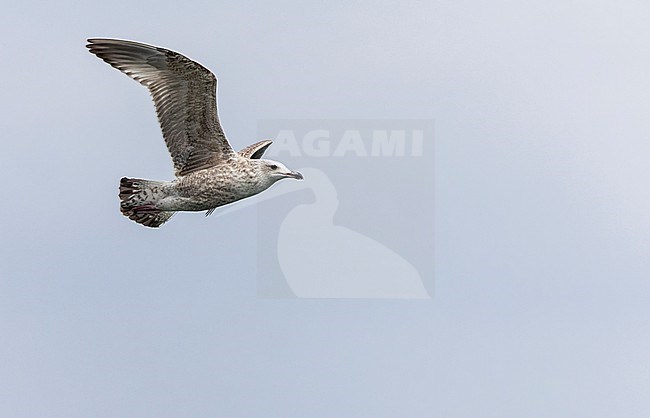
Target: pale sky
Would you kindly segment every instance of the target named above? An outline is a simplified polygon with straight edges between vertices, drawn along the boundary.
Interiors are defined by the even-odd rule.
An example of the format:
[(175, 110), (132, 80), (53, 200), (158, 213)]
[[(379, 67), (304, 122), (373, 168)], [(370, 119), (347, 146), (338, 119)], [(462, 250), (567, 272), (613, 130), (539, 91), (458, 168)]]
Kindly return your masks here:
[[(2, 95), (0, 173), (4, 179), (0, 227), (0, 416), (79, 417), (99, 416), (392, 417), (584, 417), (647, 416), (650, 411), (650, 163), (650, 4), (639, 2), (485, 2), (471, 1), (306, 3), (302, 2), (24, 2), (7, 4), (0, 15)], [(220, 118), (235, 149), (255, 142), (259, 119), (426, 119), (435, 121), (434, 245), (430, 252), (436, 284), (431, 300), (264, 299), (257, 296), (257, 212), (251, 208), (207, 219), (201, 214), (180, 214), (159, 230), (148, 230), (124, 218), (118, 211), (117, 186), (121, 176), (171, 180), (173, 172), (146, 90), (88, 53), (84, 46), (88, 37), (118, 37), (154, 44), (182, 52), (213, 70), (219, 79)]]

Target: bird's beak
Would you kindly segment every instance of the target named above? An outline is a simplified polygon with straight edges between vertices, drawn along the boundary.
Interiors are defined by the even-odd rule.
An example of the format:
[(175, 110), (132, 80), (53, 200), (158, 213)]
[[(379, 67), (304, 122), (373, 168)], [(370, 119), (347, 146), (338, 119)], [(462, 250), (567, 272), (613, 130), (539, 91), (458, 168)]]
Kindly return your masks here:
[(295, 171), (293, 171), (285, 175), (288, 177), (293, 178), (298, 180), (302, 180), (304, 179), (303, 175), (299, 172)]

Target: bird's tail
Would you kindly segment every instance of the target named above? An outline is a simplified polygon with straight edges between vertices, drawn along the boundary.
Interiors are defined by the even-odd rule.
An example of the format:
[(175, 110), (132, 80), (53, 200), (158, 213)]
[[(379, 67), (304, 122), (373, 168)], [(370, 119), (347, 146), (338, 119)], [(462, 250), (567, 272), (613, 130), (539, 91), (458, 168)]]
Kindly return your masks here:
[(120, 182), (119, 195), (121, 201), (120, 206), (122, 214), (132, 220), (145, 226), (155, 228), (160, 226), (171, 218), (175, 212), (158, 210), (155, 205), (160, 198), (164, 197), (164, 193), (162, 189), (163, 182), (123, 177)]

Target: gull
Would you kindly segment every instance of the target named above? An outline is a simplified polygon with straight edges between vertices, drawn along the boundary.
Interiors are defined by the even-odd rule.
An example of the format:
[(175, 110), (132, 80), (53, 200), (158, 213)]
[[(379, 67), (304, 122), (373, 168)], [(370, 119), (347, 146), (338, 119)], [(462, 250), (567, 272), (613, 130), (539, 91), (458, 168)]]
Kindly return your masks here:
[(178, 211), (206, 211), (206, 217), (217, 208), (257, 194), (267, 189), (279, 180), (287, 178), (303, 180), (302, 173), (288, 169), (283, 163), (260, 158), (273, 141), (264, 140), (248, 146), (238, 152), (232, 149), (220, 124), (217, 112), (217, 79), (212, 72), (198, 63), (176, 52), (163, 48), (126, 40), (92, 38), (86, 46), (90, 52), (146, 87), (152, 97), (165, 142), (174, 164), (176, 179), (172, 181), (158, 181), (123, 177), (120, 182), (119, 193), (121, 213), (130, 219), (147, 227), (156, 228), (165, 223)]

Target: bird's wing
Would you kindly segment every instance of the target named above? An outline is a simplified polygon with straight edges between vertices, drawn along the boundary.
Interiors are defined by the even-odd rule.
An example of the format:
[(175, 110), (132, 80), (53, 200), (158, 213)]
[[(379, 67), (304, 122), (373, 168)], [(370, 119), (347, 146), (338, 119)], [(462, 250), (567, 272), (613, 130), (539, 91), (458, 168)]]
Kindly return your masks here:
[(263, 140), (251, 145), (250, 145), (239, 151), (239, 155), (242, 157), (252, 159), (260, 159), (268, 147), (272, 144), (272, 140)]
[(211, 167), (235, 154), (225, 136), (218, 119), (216, 94), (217, 80), (213, 73), (201, 65), (178, 53), (162, 48), (125, 40), (107, 39), (89, 39), (87, 47), (94, 54), (109, 64), (147, 87), (152, 96), (165, 141), (172, 158), (177, 175), (184, 175), (194, 171)]

